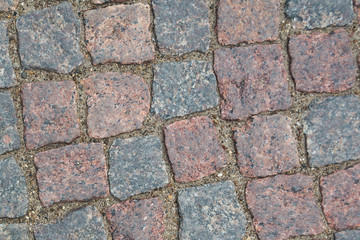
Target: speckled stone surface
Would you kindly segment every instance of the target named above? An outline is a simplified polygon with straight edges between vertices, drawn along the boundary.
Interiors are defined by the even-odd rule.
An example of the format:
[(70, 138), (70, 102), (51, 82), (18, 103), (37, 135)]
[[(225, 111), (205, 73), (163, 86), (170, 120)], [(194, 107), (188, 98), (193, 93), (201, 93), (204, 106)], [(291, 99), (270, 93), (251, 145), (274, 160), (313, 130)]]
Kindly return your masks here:
[[(15, 75), (9, 53), (9, 42), (7, 26), (7, 22), (5, 21), (0, 21), (0, 88), (10, 87), (15, 85)], [(1, 0), (0, 1), (0, 7), (1, 5)]]
[(335, 240), (353, 240), (360, 239), (360, 230), (347, 230), (349, 231), (338, 232), (340, 233), (335, 233)]
[(336, 230), (343, 230), (355, 228), (360, 228), (360, 163), (348, 169), (339, 171), (324, 177), (321, 177), (320, 184), (323, 200), (322, 202), (325, 216), (328, 222), (330, 227)]
[(300, 166), (298, 158), (297, 142), (292, 132), (291, 125), (291, 119), (287, 117), (278, 114), (276, 115), (255, 117), (245, 125), (235, 131), (234, 136), (235, 144), (236, 142), (237, 163), (241, 173), (247, 177), (262, 177), (276, 174), (288, 171), (296, 167)]
[(29, 240), (29, 234), (28, 227), (25, 225), (27, 224), (0, 224), (0, 239), (5, 240)]
[(92, 0), (90, 1), (94, 4), (102, 4), (112, 2), (123, 2), (127, 0)]
[(27, 188), (25, 179), (24, 174), (20, 168), (15, 161), (13, 157), (1, 160), (0, 161), (0, 218), (6, 217), (7, 218), (16, 218), (21, 217), (25, 215), (28, 209), (28, 203)]
[(124, 200), (131, 196), (142, 193), (165, 186), (169, 183), (166, 167), (162, 154), (162, 146), (159, 138), (154, 136), (146, 136), (144, 137), (137, 137), (125, 139), (116, 139), (110, 149), (109, 166), (110, 164), (109, 176), (111, 193), (116, 197), (122, 200)]
[(23, 84), (22, 89), (23, 112), (25, 128), (25, 141), (27, 149), (35, 149), (53, 143), (64, 142), (68, 143), (80, 136), (79, 120), (77, 115), (76, 102), (77, 95), (75, 83), (71, 81), (62, 81), (60, 82), (43, 82)]
[(63, 2), (56, 6), (29, 12), (19, 17), (16, 24), (19, 40), (19, 52), (22, 64), (26, 69), (33, 68), (57, 72), (65, 74), (70, 72), (83, 63), (84, 59), (79, 47), (81, 24), (79, 17), (75, 13), (72, 5), (68, 2)]
[(95, 207), (90, 205), (76, 210), (67, 214), (66, 216), (61, 219), (58, 219), (55, 223), (51, 223), (44, 225), (36, 225), (35, 228), (34, 233), (36, 240), (48, 240), (81, 239), (86, 239), (107, 240), (107, 234), (104, 225), (103, 219), (100, 213)]
[(173, 169), (176, 181), (181, 182), (195, 181), (200, 179), (205, 176), (213, 174), (218, 170), (226, 166), (227, 163), (224, 150), (219, 142), (213, 121), (208, 117), (196, 117), (189, 120), (179, 121), (164, 127), (165, 143), (169, 159)]
[(360, 101), (358, 97), (354, 95), (347, 95), (349, 96), (331, 97), (315, 100), (310, 104), (308, 112), (304, 119), (304, 131), (306, 135), (307, 147), (307, 151), (309, 155), (309, 162), (311, 166), (322, 166), (360, 158)]
[(297, 90), (307, 92), (337, 92), (346, 90), (353, 87), (355, 84), (357, 73), (357, 65), (350, 44), (351, 40), (344, 30), (338, 30), (330, 34), (315, 34), (295, 36), (290, 38), (289, 45), (289, 51), (291, 59), (291, 71), (295, 81)]
[(14, 104), (11, 93), (9, 91), (0, 92), (0, 154), (15, 150), (20, 148), (20, 137), (16, 125), (18, 121)]
[(253, 217), (253, 221), (259, 238), (263, 240), (279, 240), (302, 235), (316, 235), (322, 233), (325, 229), (321, 216), (320, 208), (317, 207), (313, 193), (313, 177), (301, 174), (294, 175), (279, 175), (275, 177), (253, 180), (248, 183), (246, 189), (246, 201)]
[(56, 203), (62, 202), (81, 201), (85, 201), (93, 199), (107, 197), (109, 190), (107, 179), (107, 167), (104, 154), (103, 145), (100, 143), (79, 143), (81, 144), (71, 145), (38, 153), (35, 155), (34, 162), (37, 169), (37, 181), (39, 188), (39, 196), (41, 201), (44, 206), (50, 206)]
[(165, 230), (163, 211), (162, 204), (158, 198), (151, 198), (149, 199), (128, 201), (115, 204), (106, 211), (107, 218), (110, 223), (110, 227), (112, 234), (114, 240), (142, 239), (153, 240), (164, 240), (163, 234)]
[(240, 43), (250, 43), (275, 40), (279, 37), (280, 21), (280, 1), (276, 0), (255, 0), (251, 1), (235, 0), (220, 0), (217, 12), (217, 32), (218, 40), (221, 45), (234, 45)]
[(150, 107), (150, 92), (148, 86), (141, 77), (130, 73), (122, 73), (109, 72), (105, 73), (97, 73), (82, 81), (87, 98), (88, 112), (87, 116), (88, 132), (91, 137), (98, 138), (104, 138), (117, 135), (121, 133), (132, 131), (143, 127), (143, 122), (149, 113)]
[(292, 100), (288, 86), (287, 74), (284, 65), (284, 61), (280, 44), (273, 45), (263, 45), (225, 49), (219, 49), (215, 51), (214, 62), (214, 68), (219, 84), (219, 90), (222, 97), (221, 102), (221, 117), (232, 120), (239, 119), (244, 119), (252, 115), (266, 111), (281, 110), (289, 108), (292, 104)]
[(85, 28), (85, 33), (87, 48), (92, 57), (93, 64), (96, 65), (111, 62), (118, 62), (124, 64), (138, 64), (153, 60), (155, 56), (155, 51), (151, 37), (151, 33), (149, 29), (150, 25), (150, 9), (149, 5), (141, 3), (127, 5), (115, 5), (100, 9), (86, 11), (84, 14)]
[(153, 0), (152, 4), (155, 18), (154, 19), (155, 31), (158, 45), (161, 53), (167, 53), (182, 54), (194, 51), (205, 52), (209, 49), (210, 39), (210, 27), (209, 18), (210, 10), (209, 6), (210, 4), (209, 0), (166, 0), (168, 1), (160, 0)]
[(178, 194), (178, 198), (180, 218), (180, 226), (179, 235), (180, 239), (188, 240), (209, 239), (242, 239), (246, 229), (247, 220), (239, 203), (236, 194), (234, 184), (230, 181), (224, 181), (226, 182), (221, 182), (209, 184), (203, 186), (187, 188), (179, 191)]
[(296, 28), (303, 28), (307, 29), (324, 28), (330, 26), (346, 26), (351, 24), (355, 17), (352, 0), (287, 0), (285, 6), (285, 12), (286, 16), (292, 20), (293, 24)]
[(0, 0), (0, 12), (3, 11), (15, 10), (17, 5), (19, 1), (20, 0)]
[(210, 62), (198, 61), (191, 61), (189, 62), (174, 62), (160, 63), (154, 66), (154, 70), (153, 93), (152, 112), (164, 119), (169, 119), (178, 116), (183, 116), (192, 113), (206, 110), (217, 106), (218, 102), (217, 84), (215, 76)]

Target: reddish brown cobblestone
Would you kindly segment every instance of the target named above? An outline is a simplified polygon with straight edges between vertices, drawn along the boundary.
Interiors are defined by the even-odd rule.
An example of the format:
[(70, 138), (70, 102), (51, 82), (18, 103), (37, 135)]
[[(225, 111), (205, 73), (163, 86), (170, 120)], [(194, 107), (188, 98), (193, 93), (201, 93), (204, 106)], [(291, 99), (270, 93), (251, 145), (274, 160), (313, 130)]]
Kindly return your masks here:
[(77, 93), (75, 83), (71, 81), (62, 81), (60, 82), (47, 82), (31, 83), (22, 85), (22, 92), (23, 110), (25, 129), (25, 135), (26, 147), (29, 149), (33, 149), (53, 143), (64, 142), (70, 142), (80, 136), (79, 120), (77, 116), (76, 103)]
[(320, 185), (321, 183), (321, 190), (323, 198), (323, 207), (326, 218), (331, 228), (338, 230), (342, 230), (356, 228), (360, 228), (360, 163), (348, 169), (336, 172), (335, 173), (321, 178)]
[(353, 87), (355, 83), (357, 74), (357, 66), (350, 44), (350, 38), (344, 30), (339, 30), (334, 33), (328, 34), (320, 34), (302, 35), (290, 38), (289, 45), (289, 50), (291, 58), (291, 71), (296, 83), (297, 90), (307, 92), (337, 92), (346, 90)]
[(80, 201), (85, 201), (96, 198), (107, 197), (109, 190), (107, 179), (107, 168), (102, 144), (98, 143), (82, 143), (80, 144), (67, 146), (39, 153), (35, 156), (34, 161), (37, 171), (37, 180), (39, 187), (39, 194), (42, 205), (49, 206), (59, 202)]
[(106, 215), (110, 223), (110, 227), (114, 240), (142, 239), (155, 240), (162, 240), (165, 229), (162, 204), (159, 199), (155, 198), (129, 201), (115, 204), (107, 210)]
[(87, 120), (88, 126), (88, 132), (91, 137), (98, 138), (104, 138), (112, 136), (142, 128), (143, 122), (149, 113), (150, 105), (150, 93), (149, 88), (142, 78), (130, 73), (120, 73), (108, 72), (106, 73), (100, 73), (92, 75), (88, 78), (82, 81), (85, 91), (88, 96), (87, 100), (88, 110)]
[(0, 0), (0, 12), (3, 11), (15, 10), (17, 5), (19, 1), (20, 0)]
[(282, 52), (280, 45), (258, 45), (260, 46), (241, 47), (226, 49), (219, 49), (215, 51), (214, 68), (218, 78), (220, 93), (222, 97), (221, 104), (221, 114), (223, 118), (233, 120), (246, 118), (252, 115), (266, 111), (281, 110), (291, 107), (292, 101), (288, 85), (287, 74), (285, 70)]
[(214, 173), (218, 170), (226, 166), (226, 159), (224, 151), (216, 135), (216, 130), (213, 121), (207, 117), (198, 117), (187, 120), (179, 121), (167, 126), (164, 128), (165, 138), (165, 142), (170, 161), (175, 175), (175, 180), (181, 182), (194, 181)]
[(321, 218), (321, 212), (315, 203), (315, 198), (313, 194), (313, 177), (301, 174), (294, 175), (281, 175), (271, 178), (259, 179), (251, 181), (247, 184), (246, 193), (246, 197), (247, 203), (254, 218), (254, 224), (260, 240), (267, 239), (279, 240), (302, 235), (316, 235), (321, 233), (326, 229)]
[[(11, 60), (9, 54), (9, 49), (8, 51), (9, 43), (7, 25), (7, 21), (0, 21), (0, 88), (9, 87), (11, 87), (15, 85), (15, 75)], [(1, 6), (1, 0), (0, 1), (0, 8)]]

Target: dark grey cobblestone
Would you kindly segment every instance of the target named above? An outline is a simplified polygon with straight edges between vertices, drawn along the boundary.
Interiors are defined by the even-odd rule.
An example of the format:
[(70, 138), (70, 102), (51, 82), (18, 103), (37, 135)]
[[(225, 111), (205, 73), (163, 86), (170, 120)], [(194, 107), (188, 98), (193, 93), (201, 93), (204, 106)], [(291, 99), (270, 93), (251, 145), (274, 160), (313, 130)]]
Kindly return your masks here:
[[(13, 69), (11, 60), (9, 54), (9, 49), (8, 51), (9, 43), (7, 25), (7, 21), (0, 21), (0, 88), (15, 86), (15, 74)], [(0, 4), (1, 6), (1, 2), (0, 0)]]
[(29, 233), (28, 228), (26, 224), (0, 224), (0, 239), (3, 240), (29, 240)]

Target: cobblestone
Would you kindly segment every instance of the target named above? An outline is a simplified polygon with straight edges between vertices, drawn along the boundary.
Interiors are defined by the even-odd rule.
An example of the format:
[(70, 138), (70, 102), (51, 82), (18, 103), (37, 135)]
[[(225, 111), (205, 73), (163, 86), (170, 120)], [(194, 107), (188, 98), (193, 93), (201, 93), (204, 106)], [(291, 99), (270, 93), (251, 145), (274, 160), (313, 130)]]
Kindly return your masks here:
[(112, 2), (123, 2), (127, 0), (92, 0), (90, 1), (94, 4), (102, 4)]
[(360, 230), (350, 230), (348, 231), (342, 231), (344, 232), (335, 233), (335, 240), (353, 240), (357, 239), (360, 235)]
[[(2, 88), (11, 87), (15, 85), (15, 75), (11, 60), (9, 54), (9, 49), (8, 51), (9, 43), (8, 33), (7, 26), (7, 22), (5, 21), (0, 21), (0, 88)], [(0, 7), (1, 5), (1, 0), (0, 2)]]
[(17, 5), (19, 1), (20, 0), (0, 0), (0, 12), (3, 11), (15, 10)]
[(27, 240), (31, 239), (29, 237), (28, 227), (25, 225), (27, 224), (0, 224), (0, 239), (7, 240)]

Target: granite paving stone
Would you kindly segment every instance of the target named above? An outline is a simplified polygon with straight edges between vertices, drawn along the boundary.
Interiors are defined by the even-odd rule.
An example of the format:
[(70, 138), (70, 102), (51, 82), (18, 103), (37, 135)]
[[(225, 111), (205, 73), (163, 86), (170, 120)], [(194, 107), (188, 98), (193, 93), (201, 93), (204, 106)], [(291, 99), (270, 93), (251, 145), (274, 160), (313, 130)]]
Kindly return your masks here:
[(219, 89), (221, 97), (221, 116), (225, 119), (233, 120), (246, 118), (265, 111), (284, 110), (289, 108), (292, 104), (292, 100), (288, 85), (288, 77), (285, 69), (281, 46), (277, 44), (271, 45), (258, 45), (246, 47), (239, 47), (215, 50), (214, 63), (214, 68), (219, 84)]
[(291, 59), (291, 71), (295, 81), (297, 90), (305, 92), (337, 92), (346, 90), (352, 88), (355, 84), (357, 73), (357, 65), (351, 47), (351, 41), (345, 30), (338, 30), (329, 34), (314, 34), (291, 37), (289, 43), (289, 51)]
[(200, 116), (186, 120), (178, 121), (169, 125), (164, 127), (165, 143), (169, 159), (173, 169), (176, 181), (181, 182), (195, 181), (200, 179), (203, 177), (213, 174), (220, 169), (226, 166), (227, 163), (224, 150), (218, 139), (216, 129), (212, 120), (208, 117), (204, 116)]
[(16, 125), (18, 121), (14, 104), (11, 93), (9, 91), (0, 92), (0, 154), (19, 149), (20, 147), (20, 137)]
[(123, 64), (138, 64), (153, 60), (155, 56), (155, 51), (150, 30), (150, 9), (149, 5), (141, 3), (127, 5), (116, 5), (104, 8), (91, 10), (84, 12), (85, 30), (87, 49), (91, 53), (92, 59), (94, 65), (102, 64), (112, 62), (117, 62)]
[(162, 153), (162, 146), (159, 138), (155, 136), (146, 136), (144, 137), (136, 137), (124, 139), (116, 139), (110, 149), (110, 153), (109, 166), (110, 164), (109, 176), (111, 193), (120, 200), (124, 200), (131, 196), (141, 193), (147, 192), (151, 190), (166, 186), (169, 182), (165, 164)]
[(208, 0), (184, 0), (180, 1), (176, 0), (169, 0), (165, 1), (161, 0), (154, 0), (152, 3), (154, 14), (154, 21), (156, 37), (160, 52), (165, 53), (182, 54), (194, 51), (204, 52), (208, 51), (210, 43), (210, 25), (209, 21), (210, 7), (209, 9), (210, 1)]
[(272, 239), (276, 240), (287, 239), (291, 237), (306, 235), (316, 235), (321, 233), (325, 230), (325, 226), (321, 217), (321, 212), (315, 202), (315, 198), (313, 192), (313, 177), (302, 174), (297, 174), (293, 175), (278, 175), (274, 177), (253, 180), (248, 183), (246, 189), (246, 200), (252, 215), (255, 228), (260, 239)]
[(81, 208), (69, 213), (64, 217), (62, 219), (58, 219), (56, 222), (43, 225), (36, 225), (35, 228), (34, 233), (36, 240), (48, 240), (81, 239), (86, 239), (107, 240), (107, 233), (105, 229), (104, 222), (102, 216), (98, 210), (93, 206), (89, 205)]
[(79, 144), (71, 145), (42, 152), (35, 155), (34, 161), (37, 171), (36, 175), (39, 188), (39, 196), (42, 204), (47, 207), (60, 202), (86, 201), (88, 200), (107, 197), (109, 190), (107, 179), (107, 167), (104, 154), (103, 144), (99, 143), (81, 143)]
[[(7, 22), (5, 21), (0, 21), (0, 88), (4, 88), (11, 87), (15, 85), (15, 75), (9, 53), (9, 42), (7, 26)], [(1, 0), (0, 1), (0, 7), (1, 5)]]
[(25, 215), (28, 209), (28, 201), (26, 181), (23, 172), (17, 164), (14, 159), (15, 158), (11, 157), (0, 161), (0, 218), (6, 217), (7, 218), (16, 218), (21, 217)]
[(124, 2), (127, 0), (92, 0), (90, 1), (94, 4), (102, 4), (112, 2)]
[(20, 0), (0, 0), (0, 12), (2, 11), (6, 11), (15, 10), (19, 1)]
[(168, 62), (155, 65), (154, 70), (153, 93), (152, 112), (164, 119), (168, 119), (179, 116), (184, 116), (188, 114), (203, 111), (217, 106), (218, 102), (218, 98), (216, 78), (215, 76), (210, 62), (200, 61), (190, 61), (188, 62)]
[(250, 43), (274, 40), (278, 39), (280, 27), (280, 0), (255, 0), (251, 1), (235, 0), (220, 0), (217, 12), (217, 32), (218, 40), (221, 45), (234, 45), (240, 43)]
[(82, 64), (84, 60), (84, 56), (80, 50), (80, 41), (81, 23), (79, 17), (75, 13), (72, 5), (68, 2), (63, 2), (58, 5), (51, 7), (29, 12), (24, 14), (17, 19), (16, 25), (19, 41), (19, 53), (23, 67), (27, 69), (31, 68), (47, 70), (65, 74), (70, 72)]
[(360, 230), (350, 230), (346, 231), (335, 233), (335, 240), (355, 240), (359, 238), (360, 238)]
[(5, 240), (29, 240), (29, 233), (28, 228), (26, 224), (0, 224), (0, 239)]
[(298, 156), (297, 143), (291, 128), (291, 119), (281, 115), (277, 114), (270, 116), (256, 116), (245, 125), (240, 128), (237, 128), (234, 134), (234, 138), (236, 145), (236, 149), (237, 163), (241, 173), (247, 177), (263, 177), (288, 171), (292, 169), (300, 166)]
[(27, 149), (35, 149), (50, 144), (62, 142), (68, 143), (80, 136), (80, 129), (76, 106), (77, 93), (75, 83), (71, 81), (62, 81), (58, 82), (42, 82), (23, 84), (22, 86), (21, 93), (23, 104), (23, 110), (25, 129), (25, 141)]
[(307, 147), (307, 151), (309, 155), (309, 162), (311, 166), (320, 167), (326, 165), (337, 163), (360, 158), (360, 101), (358, 97), (354, 95), (347, 95), (349, 96), (329, 97), (327, 98), (314, 100), (309, 106), (309, 110), (304, 119), (304, 131), (306, 135)]
[(107, 72), (105, 73), (97, 73), (82, 81), (87, 98), (88, 112), (87, 116), (88, 132), (91, 137), (98, 138), (104, 138), (117, 135), (121, 133), (129, 132), (137, 129), (141, 129), (150, 109), (150, 92), (148, 86), (141, 77), (130, 73), (123, 73)]
[(242, 239), (246, 230), (247, 220), (237, 198), (234, 185), (231, 181), (225, 181), (216, 183), (208, 184), (201, 186), (183, 189), (178, 191), (178, 198), (180, 218), (180, 224), (179, 237), (181, 240), (216, 239)]
[(342, 170), (321, 178), (320, 180), (320, 184), (323, 200), (322, 202), (325, 216), (328, 222), (330, 227), (336, 230), (343, 230), (355, 228), (360, 228), (360, 164), (358, 164), (345, 170)]
[(106, 216), (110, 224), (110, 228), (114, 240), (140, 239), (155, 240), (164, 240), (163, 234), (165, 230), (163, 207), (161, 201), (157, 198), (152, 198), (148, 199), (127, 201), (115, 204), (106, 211)]

